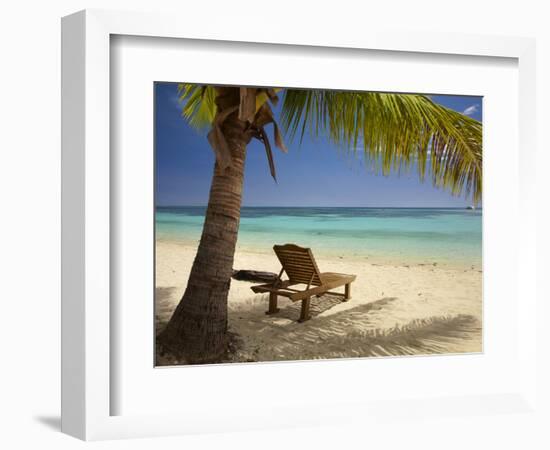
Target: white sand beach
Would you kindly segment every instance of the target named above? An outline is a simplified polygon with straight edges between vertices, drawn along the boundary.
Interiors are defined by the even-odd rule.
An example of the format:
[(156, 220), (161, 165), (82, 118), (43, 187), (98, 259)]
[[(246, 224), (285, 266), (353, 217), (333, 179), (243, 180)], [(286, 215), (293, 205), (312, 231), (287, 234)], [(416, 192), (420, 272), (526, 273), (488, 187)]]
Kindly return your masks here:
[[(327, 295), (312, 300), (311, 309), (312, 319), (304, 323), (297, 323), (300, 311), (300, 302), (294, 303), (283, 297), (279, 297), (279, 313), (269, 316), (265, 314), (268, 302), (267, 294), (254, 294), (250, 288), (254, 283), (232, 280), (229, 298), (229, 330), (236, 338), (236, 349), (231, 359), (236, 362), (317, 359), (329, 358), (474, 352), (482, 352), (481, 320), (482, 316), (482, 279), (481, 266), (448, 266), (436, 263), (415, 264), (392, 262), (373, 262), (365, 258), (342, 255), (337, 257), (315, 256), (321, 271), (357, 274), (357, 279), (352, 285), (352, 300), (342, 303), (338, 297)], [(196, 248), (175, 241), (158, 240), (156, 244), (156, 318), (157, 330), (161, 329), (169, 319), (184, 291)], [(237, 249), (234, 268), (278, 272), (281, 266), (273, 253), (259, 253)], [(179, 363), (164, 355), (156, 357), (159, 365)]]

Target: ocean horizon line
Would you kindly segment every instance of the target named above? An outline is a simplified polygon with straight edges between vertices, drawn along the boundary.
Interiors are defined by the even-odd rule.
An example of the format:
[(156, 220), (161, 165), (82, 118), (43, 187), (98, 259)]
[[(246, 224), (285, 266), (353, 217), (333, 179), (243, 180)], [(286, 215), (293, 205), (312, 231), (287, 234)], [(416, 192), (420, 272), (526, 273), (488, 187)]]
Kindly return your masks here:
[[(318, 205), (302, 206), (288, 206), (280, 205), (264, 206), (244, 205), (240, 208), (255, 208), (259, 209), (263, 208), (267, 209), (272, 208), (301, 209), (306, 208), (329, 208), (334, 209), (338, 208), (347, 209), (437, 209), (460, 210), (470, 209), (470, 206), (457, 207), (455, 206), (322, 206)], [(208, 205), (155, 205), (155, 208), (206, 208)], [(482, 206), (476, 207), (475, 210), (482, 210)]]

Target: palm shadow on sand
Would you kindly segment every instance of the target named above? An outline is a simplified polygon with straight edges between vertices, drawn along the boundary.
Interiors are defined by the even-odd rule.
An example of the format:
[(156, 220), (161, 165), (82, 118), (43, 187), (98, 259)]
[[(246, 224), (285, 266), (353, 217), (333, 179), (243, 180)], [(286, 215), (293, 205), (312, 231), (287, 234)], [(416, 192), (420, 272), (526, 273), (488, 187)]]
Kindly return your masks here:
[[(373, 326), (373, 313), (384, 314), (384, 310), (390, 310), (397, 297), (386, 297), (330, 314), (331, 309), (341, 304), (341, 298), (329, 295), (325, 295), (312, 301), (311, 310), (312, 319), (304, 323), (297, 323), (300, 312), (300, 302), (294, 303), (282, 298), (279, 314), (271, 316), (264, 315), (268, 300), (262, 296), (253, 297), (246, 302), (230, 305), (229, 312), (229, 330), (233, 338), (233, 353), (227, 362), (281, 361), (362, 357), (422, 355), (449, 353), (481, 352), (481, 323), (476, 317), (469, 315), (439, 316), (413, 320), (403, 325), (380, 329)], [(157, 287), (155, 294), (155, 316), (157, 333), (164, 327), (173, 312), (175, 288)], [(182, 364), (167, 354), (156, 361), (160, 365)], [(331, 315), (322, 315), (327, 312)]]
[(300, 307), (299, 302), (282, 305), (280, 312), (273, 316), (264, 316), (265, 302), (256, 302), (246, 311), (240, 309), (230, 312), (230, 327), (241, 339), (239, 349), (235, 356), (237, 361), (257, 361), (322, 359), (360, 357), (417, 355), (471, 352), (481, 352), (481, 325), (478, 319), (469, 315), (438, 316), (414, 320), (403, 325), (384, 329), (374, 328), (371, 322), (372, 312), (391, 308), (392, 303), (398, 299), (391, 297), (382, 298), (372, 302), (355, 306), (329, 315), (320, 315), (341, 302), (337, 297), (327, 295), (312, 302), (311, 320), (304, 323), (296, 323)]
[(176, 287), (156, 287), (155, 292), (155, 330), (157, 335), (164, 327), (166, 325), (172, 314), (174, 309), (174, 304), (173, 297), (176, 292)]

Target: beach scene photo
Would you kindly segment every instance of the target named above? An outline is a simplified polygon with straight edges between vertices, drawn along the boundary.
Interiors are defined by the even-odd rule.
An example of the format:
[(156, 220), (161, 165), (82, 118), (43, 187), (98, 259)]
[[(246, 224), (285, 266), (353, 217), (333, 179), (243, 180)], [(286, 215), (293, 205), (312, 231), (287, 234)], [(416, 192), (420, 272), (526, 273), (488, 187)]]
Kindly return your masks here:
[(392, 357), (478, 353), (483, 351), (482, 240), (482, 98), (473, 96), (374, 92), (296, 88), (204, 85), (180, 82), (158, 82), (154, 84), (155, 100), (155, 327), (155, 366)]

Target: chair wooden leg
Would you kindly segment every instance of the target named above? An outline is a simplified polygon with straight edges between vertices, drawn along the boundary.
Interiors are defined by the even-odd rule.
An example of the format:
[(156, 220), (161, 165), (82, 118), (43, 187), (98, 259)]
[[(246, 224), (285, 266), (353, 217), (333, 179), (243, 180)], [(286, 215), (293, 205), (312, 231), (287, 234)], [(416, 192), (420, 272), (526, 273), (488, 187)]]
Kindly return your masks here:
[(310, 297), (307, 298), (302, 300), (301, 305), (301, 314), (299, 320), (297, 321), (301, 323), (310, 319), (311, 318), (309, 313), (310, 311)]
[(266, 314), (269, 315), (277, 313), (280, 311), (277, 307), (277, 294), (272, 292), (270, 292), (269, 297), (269, 307), (267, 312), (266, 310)]
[(351, 283), (349, 283), (345, 285), (345, 289), (344, 300), (342, 301), (349, 301), (347, 300), (351, 299)]

